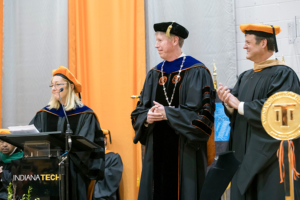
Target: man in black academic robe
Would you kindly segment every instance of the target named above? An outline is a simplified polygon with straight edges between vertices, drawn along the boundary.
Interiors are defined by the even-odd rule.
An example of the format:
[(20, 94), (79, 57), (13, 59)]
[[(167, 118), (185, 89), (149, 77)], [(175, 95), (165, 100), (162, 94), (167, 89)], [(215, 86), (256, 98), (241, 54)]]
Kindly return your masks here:
[(1, 148), (0, 157), (0, 199), (6, 200), (8, 196), (8, 188), (10, 182), (11, 184), (11, 175), (12, 161), (20, 159), (23, 157), (23, 151), (20, 149), (14, 146), (3, 141), (0, 141), (0, 150)]
[[(231, 199), (238, 200), (272, 200), (281, 200), (285, 199), (284, 184), (280, 182), (280, 172), (278, 159), (276, 154), (281, 142), (273, 138), (267, 134), (262, 125), (261, 118), (261, 112), (265, 101), (272, 95), (281, 91), (291, 91), (300, 94), (300, 85), (299, 80), (295, 72), (284, 63), (275, 59), (273, 54), (277, 47), (275, 34), (280, 33), (280, 27), (267, 25), (255, 25), (247, 24), (240, 27), (245, 34), (245, 43), (244, 47), (247, 51), (247, 59), (254, 61), (254, 69), (247, 70), (240, 75), (236, 84), (231, 92), (221, 84), (218, 90), (218, 95), (225, 105), (225, 111), (231, 122), (230, 150), (233, 150), (237, 159), (242, 162), (231, 182)], [(300, 161), (299, 157), (300, 147), (300, 139), (293, 140), (295, 145), (296, 163), (297, 171), (300, 171)], [(300, 190), (299, 179), (295, 183), (295, 191), (296, 199), (300, 199)]]
[[(97, 200), (120, 200), (120, 194), (119, 189), (121, 178), (122, 178), (123, 166), (122, 160), (119, 154), (111, 151), (107, 149), (107, 134), (105, 133), (108, 133), (110, 137), (110, 133), (108, 130), (107, 132), (103, 130), (104, 134), (105, 154), (105, 166), (104, 179), (96, 182), (94, 192), (94, 199)], [(111, 138), (110, 138), (110, 142), (111, 142)]]
[[(85, 199), (89, 196), (88, 191), (89, 185), (95, 182), (91, 180), (96, 180), (103, 179), (104, 167), (104, 151), (103, 134), (96, 116), (94, 112), (89, 108), (84, 105), (83, 106), (66, 112), (68, 117), (73, 135), (77, 135), (82, 136), (102, 147), (101, 149), (96, 149), (95, 152), (86, 152), (70, 153), (70, 161), (69, 174), (70, 172), (69, 189), (70, 199), (76, 199), (80, 200)], [(54, 109), (50, 109), (46, 106), (36, 114), (30, 123), (35, 125), (39, 132), (43, 132), (60, 131), (65, 132), (67, 127), (66, 119), (61, 105), (58, 110)], [(94, 184), (91, 188), (93, 188)]]
[(209, 71), (204, 64), (192, 57), (188, 56), (181, 52), (181, 48), (183, 44), (183, 39), (187, 38), (188, 32), (184, 27), (174, 22), (154, 24), (157, 42), (155, 46), (164, 61), (152, 69), (148, 72), (140, 98), (136, 108), (131, 115), (133, 127), (135, 131), (134, 143), (139, 142), (145, 146), (145, 154), (138, 198), (140, 200), (167, 200), (165, 199), (195, 200), (199, 199), (201, 188), (206, 174), (206, 170), (208, 163), (207, 153), (214, 150), (207, 147), (207, 142), (211, 137), (214, 120), (213, 116), (215, 107), (214, 99), (215, 93), (211, 76)]

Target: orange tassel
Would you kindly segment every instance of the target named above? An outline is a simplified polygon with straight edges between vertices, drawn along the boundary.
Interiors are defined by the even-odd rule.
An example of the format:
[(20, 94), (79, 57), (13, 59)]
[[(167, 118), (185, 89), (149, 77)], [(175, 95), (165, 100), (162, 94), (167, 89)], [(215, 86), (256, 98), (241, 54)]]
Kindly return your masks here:
[[(300, 173), (297, 172), (296, 167), (295, 153), (294, 150), (295, 149), (294, 146), (293, 141), (288, 141), (288, 148), (291, 149), (291, 153), (288, 156), (289, 163), (292, 167), (294, 181), (295, 180), (300, 177)], [(283, 141), (281, 141), (280, 146), (277, 152), (277, 156), (279, 160), (280, 178), (280, 183), (282, 183), (284, 178), (285, 178), (285, 174), (284, 157), (284, 152)]]
[(283, 141), (281, 141), (280, 146), (277, 152), (277, 156), (279, 160), (280, 177), (280, 183), (282, 183), (285, 176), (284, 163), (284, 154)]

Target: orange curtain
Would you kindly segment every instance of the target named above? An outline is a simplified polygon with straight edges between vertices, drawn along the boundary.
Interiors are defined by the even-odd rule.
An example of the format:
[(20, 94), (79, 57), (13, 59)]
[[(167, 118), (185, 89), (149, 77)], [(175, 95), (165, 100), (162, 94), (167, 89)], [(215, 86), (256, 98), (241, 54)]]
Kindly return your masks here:
[(2, 126), (2, 73), (3, 73), (2, 69), (3, 63), (2, 64), (3, 52), (3, 0), (0, 0), (0, 106), (1, 104), (0, 109), (0, 129)]
[(145, 58), (145, 33), (144, 10), (144, 0), (123, 1), (125, 0), (102, 1), (88, 0), (84, 1), (80, 0), (69, 0), (69, 68), (83, 84), (82, 99), (83, 103), (93, 109), (96, 113), (98, 117), (102, 128), (110, 130), (112, 135), (112, 144), (108, 146), (109, 149), (120, 154), (123, 161), (123, 173), (120, 190), (122, 199), (137, 199), (139, 181), (141, 170), (141, 146), (133, 144), (134, 131), (131, 125), (130, 114), (136, 106), (136, 100), (129, 99), (132, 94), (139, 94), (142, 88), (146, 73)]

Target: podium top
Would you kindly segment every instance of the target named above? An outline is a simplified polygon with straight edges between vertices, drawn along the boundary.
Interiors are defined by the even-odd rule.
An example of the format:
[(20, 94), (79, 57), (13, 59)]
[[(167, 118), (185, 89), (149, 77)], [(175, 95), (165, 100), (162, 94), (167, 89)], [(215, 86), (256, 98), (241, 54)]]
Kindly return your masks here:
[[(65, 148), (65, 134), (59, 131), (55, 131), (57, 132), (43, 132), (39, 133), (21, 134), (14, 134), (0, 135), (0, 140), (2, 140), (15, 146), (24, 150), (24, 145), (26, 141), (49, 141), (50, 143), (50, 149), (60, 149), (64, 150)], [(93, 150), (98, 148), (102, 149), (102, 147), (82, 136), (77, 136), (73, 135), (72, 137), (71, 135), (72, 141), (72, 148), (71, 152), (89, 151), (93, 151)]]

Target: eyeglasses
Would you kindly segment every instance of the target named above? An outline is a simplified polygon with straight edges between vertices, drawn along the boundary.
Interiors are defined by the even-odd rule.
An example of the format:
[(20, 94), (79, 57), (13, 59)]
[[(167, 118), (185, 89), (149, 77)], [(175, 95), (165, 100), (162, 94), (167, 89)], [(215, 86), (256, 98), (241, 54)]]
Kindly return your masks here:
[(66, 83), (59, 83), (55, 84), (52, 84), (48, 86), (52, 89), (52, 87), (57, 88), (55, 89), (60, 88), (63, 87), (61, 86), (68, 84)]

